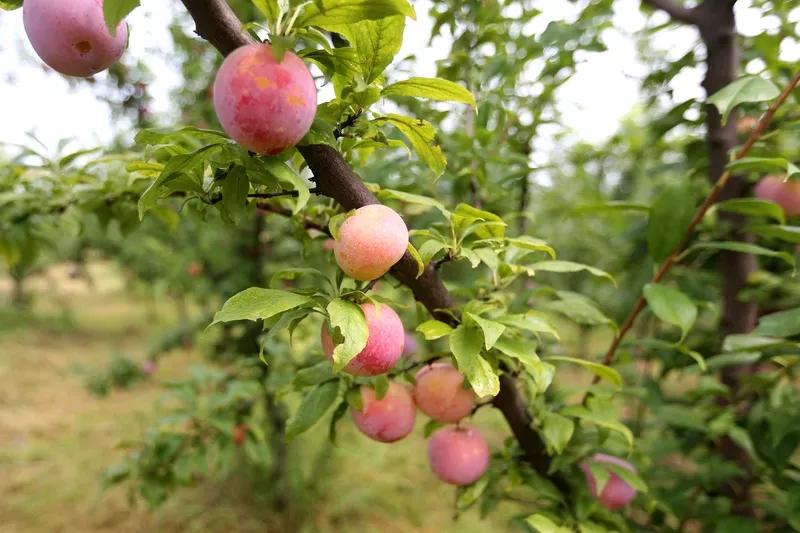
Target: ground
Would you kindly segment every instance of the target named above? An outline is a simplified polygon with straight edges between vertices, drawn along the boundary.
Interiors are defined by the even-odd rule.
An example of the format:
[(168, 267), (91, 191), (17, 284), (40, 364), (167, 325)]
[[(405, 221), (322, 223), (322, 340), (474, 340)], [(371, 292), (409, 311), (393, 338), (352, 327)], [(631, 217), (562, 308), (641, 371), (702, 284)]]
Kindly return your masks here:
[[(99, 263), (90, 265), (93, 288), (80, 279), (69, 279), (67, 265), (52, 268), (27, 284), (34, 299), (32, 310), (23, 313), (7, 307), (11, 288), (7, 280), (0, 278), (0, 533), (55, 532), (192, 532), (309, 531), (320, 532), (445, 532), (514, 531), (508, 519), (521, 509), (503, 506), (483, 522), (474, 510), (453, 521), (454, 489), (435, 480), (426, 465), (422, 416), (412, 437), (394, 445), (375, 444), (354, 431), (348, 419), (343, 422), (339, 445), (330, 450), (330, 457), (312, 492), (303, 495), (287, 515), (278, 517), (252, 490), (240, 471), (181, 491), (158, 510), (150, 510), (141, 501), (130, 500), (124, 488), (101, 491), (101, 472), (120, 458), (119, 442), (137, 437), (154, 416), (156, 403), (163, 393), (158, 381), (185, 374), (187, 366), (202, 359), (195, 353), (180, 349), (164, 359), (156, 378), (103, 398), (93, 397), (84, 387), (85, 369), (102, 367), (115, 352), (141, 359), (152, 335), (174, 322), (175, 306), (167, 300), (131, 293), (114, 267)], [(501, 420), (487, 408), (477, 422), (496, 429), (489, 439), (497, 446), (505, 436)], [(301, 439), (322, 439), (325, 432), (313, 432)]]

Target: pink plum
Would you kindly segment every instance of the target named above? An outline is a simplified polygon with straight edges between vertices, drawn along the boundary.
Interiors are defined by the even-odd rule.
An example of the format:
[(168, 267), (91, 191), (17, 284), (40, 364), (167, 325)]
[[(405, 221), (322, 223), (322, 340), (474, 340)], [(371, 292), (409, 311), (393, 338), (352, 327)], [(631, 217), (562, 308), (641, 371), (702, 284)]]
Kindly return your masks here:
[(357, 209), (354, 214), (346, 219), (341, 226), (334, 248), (335, 257), (339, 266), (348, 276), (361, 281), (369, 281), (384, 275), (406, 252), (409, 242), (408, 230), (402, 218), (390, 208), (380, 204), (372, 204)]
[(49, 66), (60, 73), (71, 76), (88, 77), (106, 69), (120, 58), (127, 46), (128, 34), (127, 23), (121, 22), (116, 29), (116, 35), (112, 36), (106, 25), (103, 12), (103, 0), (25, 0), (23, 7), (23, 22), (28, 38), (39, 57)]
[(420, 409), (432, 419), (441, 422), (457, 422), (471, 413), (475, 406), (475, 397), (472, 390), (463, 388), (464, 376), (449, 363), (436, 362), (423, 368), (416, 374), (415, 400)]
[(447, 483), (457, 485), (467, 485), (479, 479), (485, 472), (488, 467), (489, 457), (489, 447), (483, 435), (476, 428), (456, 427), (445, 427), (434, 432), (430, 439), (428, 447), (428, 455), (430, 466), (434, 474), (441, 480)]
[(236, 142), (249, 150), (262, 154), (273, 155), (297, 144), (309, 130), (315, 116), (317, 92), (311, 73), (299, 57), (287, 50), (281, 62), (277, 62), (270, 44), (251, 44), (240, 47), (227, 56), (217, 74), (213, 88), (213, 101), (215, 110), (223, 128)]
[(418, 349), (418, 344), (416, 338), (413, 333), (409, 332), (405, 332), (404, 345), (403, 355), (413, 355)]
[(782, 177), (774, 175), (763, 177), (755, 187), (755, 196), (760, 199), (771, 201), (781, 206), (787, 217), (795, 217), (800, 216), (800, 181), (788, 181), (784, 182)]
[[(364, 312), (368, 329), (368, 339), (367, 344), (363, 350), (345, 366), (344, 370), (351, 374), (361, 376), (373, 376), (385, 373), (393, 367), (402, 354), (404, 343), (404, 329), (400, 318), (392, 308), (386, 305), (377, 303), (365, 303), (360, 305)], [(327, 357), (332, 360), (334, 344), (327, 324), (323, 324), (321, 339), (324, 351)]]
[(407, 436), (414, 428), (416, 409), (412, 395), (408, 387), (391, 381), (387, 391), (382, 399), (378, 399), (373, 388), (364, 386), (361, 390), (363, 406), (361, 410), (352, 412), (353, 420), (360, 431), (371, 439), (381, 442), (394, 442)]
[(616, 510), (624, 507), (633, 500), (636, 494), (636, 490), (613, 472), (609, 472), (610, 476), (598, 497), (596, 482), (595, 478), (589, 467), (589, 462), (611, 464), (621, 467), (632, 472), (636, 471), (634, 466), (630, 463), (620, 458), (605, 454), (599, 453), (594, 455), (586, 461), (580, 464), (592, 495), (599, 500), (602, 505), (611, 510)]

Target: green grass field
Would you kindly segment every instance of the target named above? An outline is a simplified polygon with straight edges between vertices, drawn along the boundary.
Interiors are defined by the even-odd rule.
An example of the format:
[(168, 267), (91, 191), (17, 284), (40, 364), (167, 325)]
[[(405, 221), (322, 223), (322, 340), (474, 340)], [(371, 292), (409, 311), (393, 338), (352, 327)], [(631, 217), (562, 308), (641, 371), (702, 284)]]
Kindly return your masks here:
[[(10, 290), (7, 280), (0, 280), (0, 533), (23, 532), (265, 531), (364, 532), (450, 532), (514, 531), (509, 519), (525, 510), (504, 504), (483, 522), (475, 510), (454, 519), (454, 489), (438, 482), (428, 470), (420, 416), (415, 434), (394, 446), (375, 443), (358, 434), (347, 419), (342, 424), (338, 446), (328, 444), (323, 427), (298, 438), (296, 464), (309, 465), (308, 472), (294, 473), (307, 482), (293, 491), (288, 511), (279, 515), (272, 511), (246, 472), (234, 470), (221, 479), (209, 479), (192, 488), (181, 490), (162, 507), (153, 511), (122, 488), (101, 492), (101, 471), (121, 458), (120, 440), (135, 439), (155, 416), (156, 403), (163, 393), (158, 381), (185, 375), (188, 365), (203, 361), (198, 354), (180, 349), (164, 359), (155, 378), (99, 399), (87, 393), (81, 369), (103, 367), (114, 352), (141, 359), (151, 335), (168, 327), (175, 319), (174, 305), (167, 300), (160, 303), (127, 292), (122, 277), (106, 264), (92, 264), (93, 288), (81, 280), (68, 279), (66, 267), (57, 267), (31, 281), (27, 287), (34, 300), (31, 310), (22, 312), (6, 307)], [(486, 408), (477, 414), (476, 424), (490, 428), (489, 439), (497, 446), (507, 434), (503, 422), (494, 411)]]

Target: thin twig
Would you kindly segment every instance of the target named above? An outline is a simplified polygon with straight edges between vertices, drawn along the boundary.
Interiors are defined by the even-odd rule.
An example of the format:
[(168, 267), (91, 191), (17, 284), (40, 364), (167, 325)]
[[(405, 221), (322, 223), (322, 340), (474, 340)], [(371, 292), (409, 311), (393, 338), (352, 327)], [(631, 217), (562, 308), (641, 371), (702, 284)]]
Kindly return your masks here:
[[(696, 228), (707, 212), (717, 199), (733, 175), (730, 170), (726, 170), (715, 183), (708, 195), (696, 212), (681, 240), (668, 257), (663, 262), (650, 283), (658, 283), (664, 278), (674, 264), (678, 262), (681, 253), (693, 235)], [(733, 161), (737, 161), (747, 156), (751, 149), (761, 137), (777, 111), (784, 103), (792, 92), (800, 83), (800, 72), (798, 72), (773, 103), (762, 117), (744, 145), (736, 154)], [(640, 296), (620, 328), (603, 360), (603, 364), (608, 365), (612, 360), (621, 342), (633, 325), (636, 319), (646, 305), (644, 297)], [(599, 378), (595, 377), (595, 384)]]
[(292, 211), (277, 205), (265, 202), (259, 202), (255, 204), (257, 208), (262, 211), (280, 215), (289, 218), (299, 219), (300, 223), (307, 229), (313, 229), (321, 232), (329, 236), (332, 236), (328, 227), (303, 216), (297, 216), (293, 215)]

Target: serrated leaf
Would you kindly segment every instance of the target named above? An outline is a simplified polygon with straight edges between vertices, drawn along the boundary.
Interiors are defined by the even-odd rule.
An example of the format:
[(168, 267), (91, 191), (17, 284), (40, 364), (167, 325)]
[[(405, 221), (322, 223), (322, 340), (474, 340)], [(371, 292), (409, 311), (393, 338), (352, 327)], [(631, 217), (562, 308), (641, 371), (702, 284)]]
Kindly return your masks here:
[(771, 82), (756, 76), (745, 76), (729, 84), (712, 95), (707, 99), (707, 103), (716, 106), (723, 118), (723, 123), (733, 108), (740, 104), (766, 101), (776, 99), (780, 93), (780, 89)]
[(507, 238), (505, 239), (508, 244), (520, 249), (530, 251), (539, 251), (547, 253), (551, 258), (555, 260), (556, 256), (555, 250), (545, 241), (531, 237), (525, 236), (513, 238)]
[[(374, 81), (379, 78), (401, 48), (405, 24), (405, 18), (400, 16), (389, 17), (352, 23), (326, 23), (322, 25), (328, 30), (340, 34), (350, 43), (354, 56), (355, 66), (360, 74), (359, 81), (364, 83), (356, 85), (360, 89), (365, 89)], [(374, 96), (377, 100), (378, 93), (376, 88)]]
[(496, 396), (499, 391), (499, 378), (489, 364), (480, 354), (483, 341), (482, 333), (476, 327), (469, 327), (462, 324), (455, 329), (449, 338), (450, 346), (459, 370), (464, 374), (478, 397)]
[(542, 359), (546, 361), (566, 362), (576, 364), (582, 366), (599, 377), (608, 381), (618, 389), (622, 389), (622, 379), (618, 371), (611, 367), (595, 362), (573, 357), (563, 356), (549, 356)]
[(116, 35), (117, 28), (120, 22), (134, 9), (140, 5), (139, 0), (103, 0), (103, 11), (106, 24), (108, 29), (112, 36)]
[(249, 191), (250, 183), (244, 167), (238, 166), (228, 173), (223, 183), (222, 192), (223, 195), (222, 204), (226, 212), (235, 223), (240, 223), (244, 216), (247, 205), (247, 196)]
[(542, 414), (542, 435), (548, 446), (558, 454), (562, 453), (571, 439), (574, 432), (575, 426), (574, 422), (568, 418), (549, 411)]
[(293, 378), (292, 383), (295, 388), (304, 388), (320, 384), (335, 377), (331, 369), (331, 364), (327, 361), (322, 361), (309, 367), (302, 368), (296, 371)]
[(569, 261), (554, 260), (538, 262), (530, 265), (535, 271), (543, 271), (559, 273), (569, 273), (585, 271), (595, 276), (607, 279), (616, 287), (617, 285), (616, 280), (608, 273), (600, 269), (587, 265)]
[(381, 19), (395, 15), (402, 15), (414, 19), (416, 15), (412, 6), (405, 0), (318, 0), (313, 3), (309, 3), (298, 18), (295, 25), (296, 29), (314, 25), (325, 27), (331, 25), (352, 24), (360, 21)]
[(445, 171), (447, 163), (441, 147), (436, 140), (436, 130), (429, 122), (422, 120), (395, 114), (391, 114), (372, 120), (378, 124), (388, 123), (397, 128), (408, 140), (414, 150), (420, 158), (433, 172), (436, 179)]
[(484, 339), (485, 348), (488, 350), (492, 348), (505, 330), (506, 326), (498, 322), (484, 318), (466, 311), (465, 316), (472, 320), (479, 328), (482, 332)]
[(329, 409), (338, 396), (339, 386), (339, 380), (322, 383), (319, 385), (303, 398), (294, 415), (287, 421), (286, 438), (290, 440), (306, 431), (315, 425), (324, 415)]
[(233, 296), (224, 303), (222, 308), (215, 315), (212, 325), (222, 322), (227, 322), (239, 320), (256, 320), (269, 318), (312, 301), (309, 297), (291, 292), (280, 290), (251, 287)]
[(339, 372), (357, 355), (366, 347), (369, 335), (369, 331), (363, 311), (361, 307), (352, 302), (339, 298), (332, 299), (326, 309), (329, 316), (331, 330), (338, 330), (343, 338), (343, 342), (335, 346), (333, 354), (333, 363), (334, 371)]
[(381, 94), (386, 97), (397, 96), (408, 96), (439, 101), (461, 102), (472, 106), (476, 105), (475, 98), (469, 90), (451, 81), (439, 78), (413, 77), (390, 85), (384, 88)]
[(682, 334), (679, 343), (684, 340), (697, 318), (697, 307), (691, 299), (679, 290), (665, 285), (649, 283), (644, 287), (643, 292), (650, 308), (658, 318), (681, 329)]
[(688, 183), (679, 182), (669, 184), (661, 190), (651, 208), (647, 234), (648, 250), (654, 261), (661, 262), (669, 255), (680, 242), (684, 233), (691, 221), (695, 211), (693, 198)]
[(717, 203), (717, 208), (719, 210), (753, 216), (764, 216), (772, 218), (776, 220), (782, 224), (786, 222), (783, 210), (778, 205), (768, 201), (752, 198), (737, 198)]
[(446, 323), (436, 320), (429, 320), (417, 326), (416, 330), (422, 334), (426, 340), (433, 340), (452, 334), (453, 328)]

